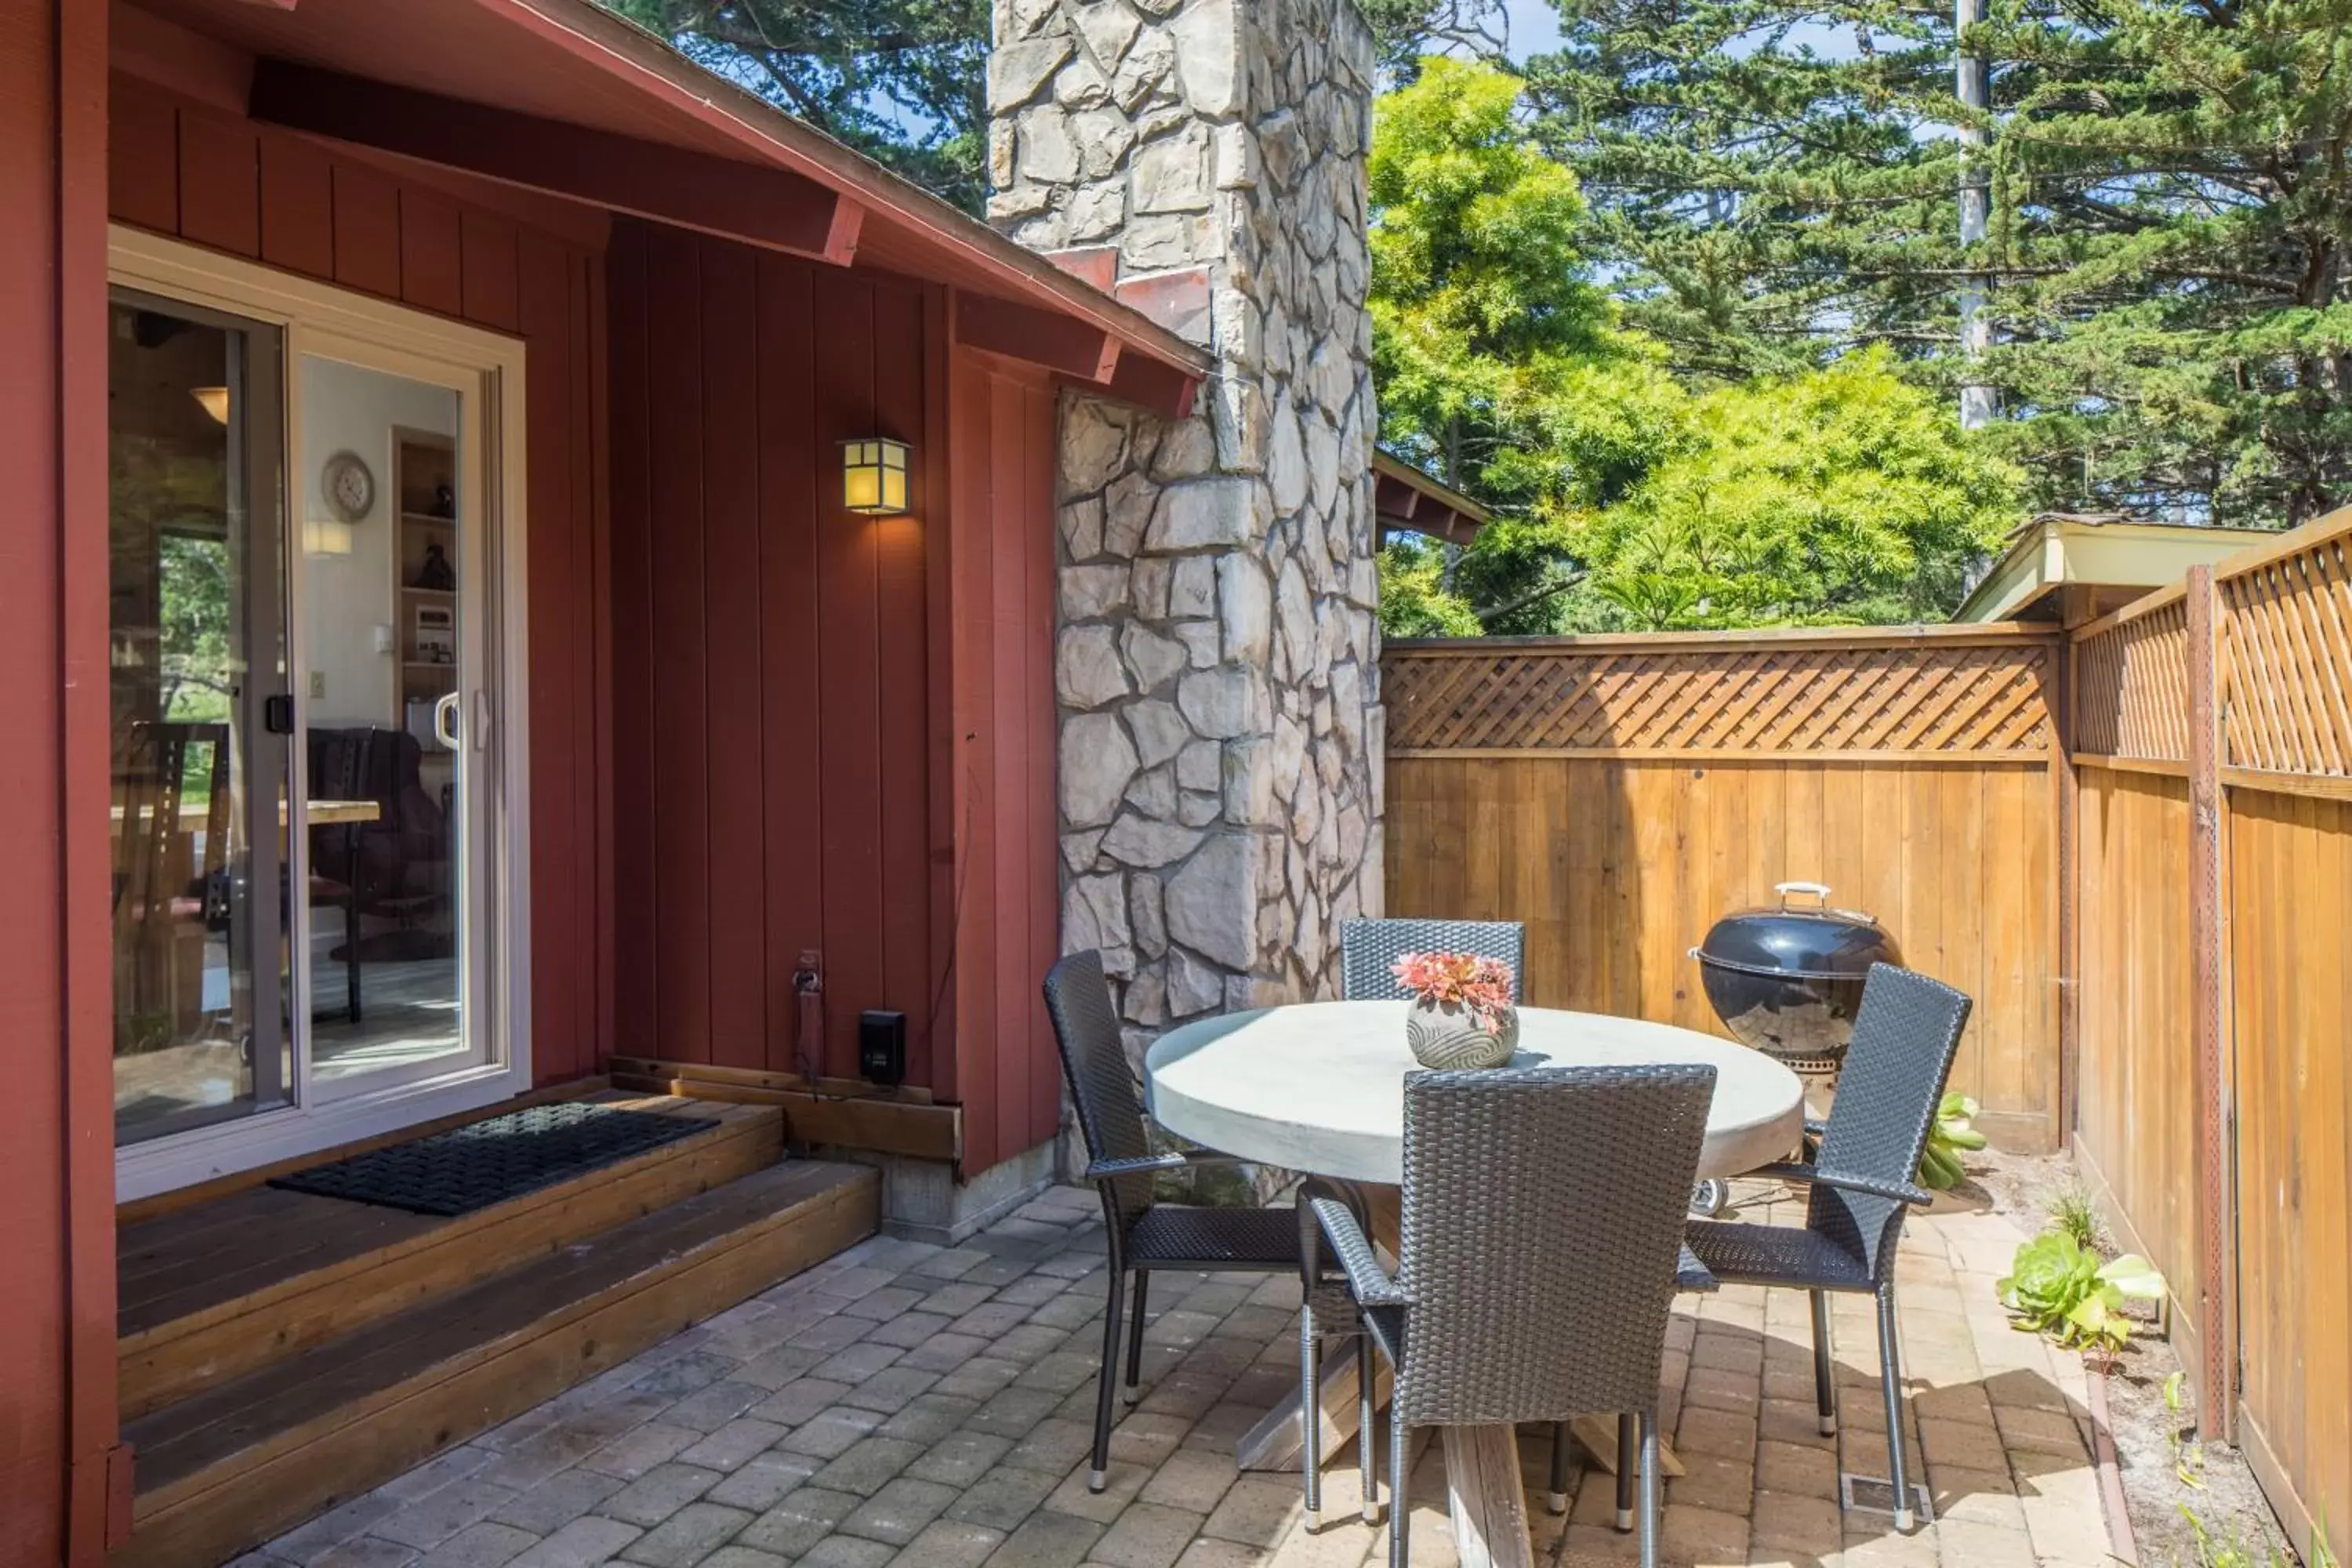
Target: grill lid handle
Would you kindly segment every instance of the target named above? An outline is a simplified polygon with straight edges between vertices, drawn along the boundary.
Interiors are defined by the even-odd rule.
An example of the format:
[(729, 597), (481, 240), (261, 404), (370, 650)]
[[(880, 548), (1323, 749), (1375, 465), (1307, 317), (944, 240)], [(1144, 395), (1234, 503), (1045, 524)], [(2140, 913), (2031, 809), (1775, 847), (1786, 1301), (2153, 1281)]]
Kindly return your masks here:
[(1780, 897), (1781, 909), (1787, 909), (1791, 895), (1811, 896), (1816, 901), (1817, 907), (1826, 909), (1831, 889), (1828, 885), (1808, 881), (1790, 881), (1775, 884), (1774, 890)]

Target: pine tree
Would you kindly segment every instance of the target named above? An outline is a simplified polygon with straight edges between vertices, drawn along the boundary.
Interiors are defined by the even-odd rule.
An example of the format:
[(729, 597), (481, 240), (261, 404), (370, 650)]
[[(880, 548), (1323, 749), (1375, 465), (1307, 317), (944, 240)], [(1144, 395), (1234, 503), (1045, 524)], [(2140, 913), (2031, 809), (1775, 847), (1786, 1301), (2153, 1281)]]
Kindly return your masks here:
[[(1565, 45), (1528, 67), (1544, 144), (1579, 174), (1591, 215), (1584, 243), (1609, 268), (1629, 321), (1664, 342), (1678, 370), (1730, 380), (1784, 372), (1875, 342), (1901, 355), (1913, 380), (1948, 395), (1969, 379), (1993, 385), (2005, 413), (1995, 436), (2026, 469), (2038, 507), (2130, 509), (2239, 524), (2294, 523), (2352, 497), (2352, 322), (2344, 312), (2352, 234), (2352, 10), (2340, 0), (1994, 0), (1987, 22), (1957, 38), (1946, 9), (1850, 0), (1799, 6), (1783, 0), (1559, 0)], [(1990, 144), (1971, 170), (1990, 181), (1993, 220), (1981, 246), (1960, 247), (1955, 198), (1963, 173), (1962, 123), (1982, 130)], [(1955, 297), (1972, 275), (1990, 279), (1996, 347), (1973, 369), (1959, 353)], [(1953, 97), (1953, 63), (1962, 48), (1990, 62), (1990, 110), (1971, 119)]]

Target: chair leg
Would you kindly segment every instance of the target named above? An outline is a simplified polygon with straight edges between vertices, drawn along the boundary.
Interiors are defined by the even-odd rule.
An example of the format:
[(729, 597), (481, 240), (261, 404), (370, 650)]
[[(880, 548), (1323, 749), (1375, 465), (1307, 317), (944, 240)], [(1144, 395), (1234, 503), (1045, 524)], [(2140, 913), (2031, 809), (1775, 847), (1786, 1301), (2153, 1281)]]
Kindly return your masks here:
[(1139, 1269), (1135, 1272), (1131, 1319), (1133, 1331), (1128, 1342), (1124, 1401), (1131, 1405), (1138, 1401), (1142, 1343), (1146, 1321), (1149, 1271)]
[(1832, 1365), (1832, 1344), (1826, 1291), (1810, 1291), (1814, 1358), (1814, 1368), (1821, 1434), (1833, 1436), (1837, 1430), (1838, 1419)]
[(1635, 1526), (1634, 1510), (1638, 1435), (1636, 1415), (1628, 1412), (1618, 1416), (1617, 1470), (1615, 1480), (1615, 1527), (1620, 1532), (1632, 1531)]
[(1895, 1520), (1897, 1531), (1908, 1533), (1916, 1523), (1915, 1503), (1907, 1484), (1902, 1426), (1901, 1380), (1894, 1286), (1889, 1283), (1880, 1286), (1877, 1294), (1877, 1312), (1889, 1454), (1890, 1480), (1895, 1493)]
[(347, 1009), (350, 1021), (355, 1025), (362, 1021), (362, 982), (361, 977), (360, 923), (355, 889), (345, 902), (345, 942), (347, 956)]
[(1102, 1492), (1107, 1485), (1108, 1452), (1118, 1371), (1125, 1280), (1122, 1270), (1115, 1267), (1109, 1273), (1101, 1365), (1098, 1379), (1097, 1408), (1088, 1483), (1090, 1491)]
[(1320, 1415), (1319, 1405), (1320, 1360), (1312, 1303), (1302, 1306), (1299, 1328), (1300, 1380), (1299, 1410), (1302, 1426), (1302, 1460), (1305, 1521), (1309, 1531), (1320, 1528)]
[(1643, 1568), (1656, 1568), (1660, 1515), (1661, 1463), (1659, 1437), (1654, 1413), (1646, 1410), (1638, 1416), (1641, 1456), (1641, 1511), (1640, 1561)]
[(1389, 1436), (1391, 1568), (1409, 1568), (1409, 1510), (1407, 1488), (1408, 1443), (1409, 1432), (1402, 1420), (1399, 1406), (1392, 1399)]
[(1377, 1473), (1377, 1427), (1375, 1411), (1375, 1365), (1370, 1332), (1360, 1331), (1356, 1337), (1359, 1391), (1359, 1431), (1360, 1469), (1362, 1494), (1361, 1517), (1366, 1524), (1377, 1523), (1379, 1512)]
[(1548, 1502), (1549, 1510), (1555, 1516), (1564, 1515), (1568, 1510), (1567, 1484), (1567, 1459), (1569, 1437), (1569, 1427), (1566, 1422), (1555, 1422), (1552, 1426), (1552, 1437)]

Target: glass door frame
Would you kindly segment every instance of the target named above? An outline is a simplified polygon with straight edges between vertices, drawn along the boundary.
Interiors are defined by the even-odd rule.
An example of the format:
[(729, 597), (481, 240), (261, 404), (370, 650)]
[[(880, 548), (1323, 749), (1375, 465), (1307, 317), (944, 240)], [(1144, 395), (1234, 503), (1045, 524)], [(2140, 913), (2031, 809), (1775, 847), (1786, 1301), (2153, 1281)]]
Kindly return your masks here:
[[(306, 1037), (311, 990), (307, 932), (295, 931), (291, 1011), (297, 1037), (290, 1105), (124, 1146), (117, 1151), (117, 1201), (131, 1200), (390, 1131), (507, 1098), (530, 1088), (528, 730), (524, 348), (520, 341), (121, 226), (110, 226), (110, 285), (275, 326), (282, 332), (286, 469), (278, 489), (284, 500), (289, 623), (301, 616), (303, 564), (292, 498), (303, 493), (301, 466), (314, 459), (299, 444), (300, 365), (309, 354), (446, 387), (459, 395), (460, 485), (481, 525), (467, 531), (471, 580), (482, 586), (460, 661), (481, 683), (464, 692), (466, 894), (461, 1014), (482, 1044), (458, 1065), (417, 1075), (363, 1075), (322, 1094), (311, 1084)], [(307, 690), (300, 637), (289, 623), (288, 682), (294, 696), (296, 734), (305, 730)], [(298, 816), (287, 832), (289, 887), (304, 886), (309, 837)], [(288, 747), (295, 799), (303, 800), (304, 746)]]

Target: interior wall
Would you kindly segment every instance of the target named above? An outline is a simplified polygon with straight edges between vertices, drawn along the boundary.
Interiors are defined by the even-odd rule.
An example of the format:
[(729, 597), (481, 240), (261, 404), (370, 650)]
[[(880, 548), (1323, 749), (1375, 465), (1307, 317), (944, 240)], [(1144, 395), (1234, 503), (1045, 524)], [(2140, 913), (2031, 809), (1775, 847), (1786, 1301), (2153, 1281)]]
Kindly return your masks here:
[(368, 513), (348, 525), (349, 553), (305, 553), (304, 648), (314, 691), (308, 710), (314, 727), (401, 727), (397, 637), (380, 652), (374, 628), (396, 631), (400, 609), (395, 570), (397, 533), (394, 430), (397, 427), (457, 437), (457, 399), (447, 389), (331, 360), (312, 358), (301, 368), (300, 449), (294, 455), (304, 510), (291, 530), (297, 541), (305, 539), (307, 524), (337, 520), (324, 495), (323, 467), (332, 456), (348, 450), (362, 458), (375, 479), (374, 497)]
[[(482, 185), (468, 198), (116, 72), (110, 83), (109, 204), (112, 219), (518, 337), (526, 344), (526, 427), (509, 453), (526, 464), (530, 650), (533, 1073), (544, 1084), (593, 1073), (610, 1054), (612, 1037), (610, 805), (601, 782), (612, 776), (603, 691), (609, 672), (604, 535), (602, 229), (556, 231), (534, 221), (541, 205)], [(370, 457), (385, 505), (392, 480), (388, 446)], [(372, 521), (353, 531), (390, 540), (390, 524)], [(330, 668), (329, 703), (341, 702), (337, 670)], [(341, 672), (366, 691), (365, 669)], [(301, 476), (306, 494), (315, 489), (316, 472)]]

